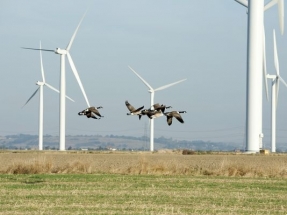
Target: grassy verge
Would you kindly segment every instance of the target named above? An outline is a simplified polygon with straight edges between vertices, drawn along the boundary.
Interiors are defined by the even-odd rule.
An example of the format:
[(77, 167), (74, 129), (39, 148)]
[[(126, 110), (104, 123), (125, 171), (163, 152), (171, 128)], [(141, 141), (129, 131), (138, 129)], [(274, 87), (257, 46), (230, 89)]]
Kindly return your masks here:
[(210, 176), (142, 175), (98, 174), (36, 174), (32, 175), (18, 174), (14, 175), (8, 174), (1, 174), (0, 179), (0, 214), (249, 214), (287, 214), (287, 208), (286, 204), (287, 194), (287, 183), (286, 179), (223, 177)]

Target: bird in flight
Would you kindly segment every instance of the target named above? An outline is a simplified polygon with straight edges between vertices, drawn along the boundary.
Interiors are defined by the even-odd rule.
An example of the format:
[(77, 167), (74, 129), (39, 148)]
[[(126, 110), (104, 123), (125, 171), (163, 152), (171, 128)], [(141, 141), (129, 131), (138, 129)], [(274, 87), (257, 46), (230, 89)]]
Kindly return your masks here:
[(127, 101), (125, 101), (125, 103), (127, 107), (130, 112), (131, 113), (127, 113), (127, 115), (138, 115), (140, 120), (142, 115), (141, 112), (141, 111), (144, 107), (143, 105), (142, 107), (135, 109), (137, 108), (133, 108), (135, 107), (133, 106)]
[(179, 122), (184, 123), (184, 121), (181, 116), (180, 113), (186, 113), (186, 111), (170, 111), (172, 112), (167, 112), (163, 114), (167, 117), (167, 124), (170, 126), (172, 123), (172, 119), (173, 117), (177, 119)]
[(102, 116), (103, 117), (99, 112), (98, 109), (99, 109), (103, 108), (100, 106), (96, 108), (97, 107), (91, 106), (93, 107), (90, 107), (78, 113), (78, 115), (84, 115), (88, 118), (91, 118), (98, 119), (95, 115), (96, 115), (99, 117), (99, 120)]

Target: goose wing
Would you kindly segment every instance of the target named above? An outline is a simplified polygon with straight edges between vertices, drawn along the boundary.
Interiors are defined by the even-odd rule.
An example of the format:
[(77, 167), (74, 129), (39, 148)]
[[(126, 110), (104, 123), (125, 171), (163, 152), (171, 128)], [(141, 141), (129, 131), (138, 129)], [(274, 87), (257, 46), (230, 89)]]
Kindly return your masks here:
[(93, 115), (91, 111), (89, 111), (89, 113), (88, 111), (86, 115), (88, 119), (89, 118), (99, 119)]
[(184, 122), (181, 116), (178, 112), (173, 112), (173, 115), (179, 122), (184, 123)]
[(98, 110), (94, 107), (90, 107), (89, 110), (89, 111), (94, 113), (95, 114), (100, 117), (102, 117)]
[(167, 116), (167, 124), (170, 126), (172, 123), (172, 116)]
[(143, 109), (145, 107), (143, 106), (139, 108), (134, 111), (135, 112), (137, 112)]
[(163, 113), (165, 112), (165, 109), (170, 107), (171, 106), (167, 107), (165, 107), (167, 106), (162, 104), (161, 106), (158, 102), (157, 104), (153, 105), (155, 110), (160, 111)]
[(142, 110), (140, 115), (138, 116), (147, 115), (150, 119), (150, 110), (145, 109), (143, 110)]
[(157, 110), (148, 110), (147, 115), (150, 117), (156, 114), (157, 112)]
[(128, 101), (125, 101), (125, 103), (129, 111), (132, 112), (136, 110)]
[(153, 105), (154, 109), (156, 110), (161, 109), (161, 105), (158, 103), (157, 103)]
[(87, 118), (88, 118), (92, 117), (92, 113), (90, 112), (88, 112), (85, 114)]

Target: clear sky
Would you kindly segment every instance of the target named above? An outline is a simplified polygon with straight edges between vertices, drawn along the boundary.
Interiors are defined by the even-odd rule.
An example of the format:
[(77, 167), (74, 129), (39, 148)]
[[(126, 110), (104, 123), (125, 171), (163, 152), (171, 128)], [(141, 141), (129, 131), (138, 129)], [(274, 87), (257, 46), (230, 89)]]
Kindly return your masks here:
[[(21, 49), (21, 47), (31, 47), (38, 48), (40, 40), (44, 49), (65, 48), (85, 11), (88, 10), (76, 37), (70, 52), (82, 81), (91, 105), (104, 107), (100, 111), (104, 118), (96, 121), (76, 114), (87, 107), (86, 103), (68, 63), (66, 64), (67, 94), (77, 102), (66, 101), (66, 135), (115, 135), (142, 136), (149, 127), (149, 121), (146, 116), (139, 120), (134, 116), (127, 116), (126, 100), (136, 107), (150, 108), (150, 96), (145, 85), (129, 70), (128, 64), (134, 69), (154, 88), (186, 78), (186, 81), (167, 89), (155, 93), (155, 102), (173, 106), (173, 110), (184, 110), (188, 112), (182, 116), (185, 122), (181, 124), (175, 120), (172, 125), (168, 126), (164, 117), (155, 120), (155, 137), (164, 137), (182, 140), (227, 141), (244, 144), (246, 101), (246, 76), (247, 20), (246, 8), (231, 0), (209, 1), (211, 0), (194, 1), (148, 0), (144, 1), (134, 0), (103, 0), (89, 1), (51, 0), (47, 1), (39, 0), (22, 1), (18, 0), (0, 0), (0, 7), (0, 69), (1, 73), (0, 86), (1, 91), (0, 100), (0, 135), (15, 134), (38, 134), (38, 121), (39, 95), (35, 96), (25, 107), (21, 108), (37, 87), (36, 81), (41, 80), (39, 52)], [(276, 6), (265, 12), (265, 23), (268, 73), (274, 74), (272, 30), (276, 31), (281, 76), (287, 80), (287, 36), (280, 34), (277, 7)], [(59, 95), (45, 87), (44, 92), (44, 134), (59, 135)], [(277, 142), (287, 142), (287, 90), (281, 83), (277, 113)], [(43, 60), (47, 84), (48, 83), (59, 89), (60, 56), (50, 52), (43, 52)], [(271, 113), (270, 108), (271, 104), (263, 96), (263, 119), (264, 145), (270, 146)], [(268, 80), (269, 96), (271, 96), (271, 82)]]

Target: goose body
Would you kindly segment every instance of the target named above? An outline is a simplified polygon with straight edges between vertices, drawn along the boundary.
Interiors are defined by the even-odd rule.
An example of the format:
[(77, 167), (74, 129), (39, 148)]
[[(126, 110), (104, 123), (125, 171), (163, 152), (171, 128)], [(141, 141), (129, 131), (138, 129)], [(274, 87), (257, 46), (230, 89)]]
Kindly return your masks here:
[(172, 118), (175, 117), (179, 122), (184, 123), (184, 121), (181, 116), (180, 113), (186, 113), (186, 111), (173, 111), (169, 112), (163, 114), (167, 117), (167, 124), (170, 126), (172, 123)]
[(101, 118), (102, 117), (104, 117), (99, 113), (98, 109), (102, 108), (101, 106), (97, 107), (97, 108), (93, 106), (91, 107), (90, 107), (78, 113), (78, 115), (84, 115), (88, 118), (90, 118), (99, 119), (94, 115), (96, 115)]
[(171, 106), (167, 106), (162, 104), (161, 105), (158, 103), (157, 103), (153, 105), (154, 110), (161, 111), (163, 114), (165, 111), (165, 109), (172, 108)]
[(133, 108), (135, 107), (133, 106), (127, 101), (125, 101), (125, 103), (127, 107), (130, 112), (131, 113), (127, 113), (127, 115), (138, 115), (140, 120), (141, 117), (141, 111), (144, 107), (143, 105), (142, 107), (135, 109), (137, 108)]

